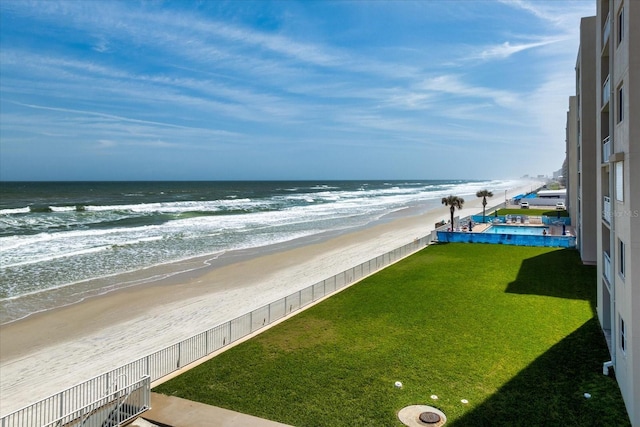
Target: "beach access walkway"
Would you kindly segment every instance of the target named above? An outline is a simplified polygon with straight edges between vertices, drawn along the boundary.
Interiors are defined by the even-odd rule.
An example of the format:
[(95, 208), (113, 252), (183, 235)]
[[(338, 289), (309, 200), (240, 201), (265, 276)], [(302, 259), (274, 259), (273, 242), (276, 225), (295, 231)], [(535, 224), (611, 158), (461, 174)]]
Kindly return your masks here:
[(135, 422), (130, 426), (146, 427), (150, 425), (167, 425), (173, 427), (292, 427), (285, 424), (267, 420), (221, 408), (166, 395), (151, 393), (151, 409), (143, 414), (143, 418), (151, 423)]

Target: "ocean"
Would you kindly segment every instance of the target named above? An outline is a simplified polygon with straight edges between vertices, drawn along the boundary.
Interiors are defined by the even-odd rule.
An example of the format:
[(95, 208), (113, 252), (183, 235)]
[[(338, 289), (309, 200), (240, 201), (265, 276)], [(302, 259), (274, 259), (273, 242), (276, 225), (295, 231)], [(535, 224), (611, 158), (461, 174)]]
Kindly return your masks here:
[[(517, 186), (519, 181), (410, 180), (406, 181), (320, 181), (200, 182), (4, 182), (0, 184), (0, 323), (8, 323), (35, 313), (73, 303), (120, 288), (161, 279), (170, 274), (197, 268), (236, 251), (299, 243), (301, 239), (316, 239), (367, 226), (396, 215), (422, 213), (441, 206), (441, 198), (450, 194), (474, 198), (476, 191), (486, 188), (497, 194)], [(156, 266), (174, 265), (160, 275)], [(136, 271), (135, 280), (122, 275)], [(431, 228), (430, 223), (425, 229), (425, 236)]]

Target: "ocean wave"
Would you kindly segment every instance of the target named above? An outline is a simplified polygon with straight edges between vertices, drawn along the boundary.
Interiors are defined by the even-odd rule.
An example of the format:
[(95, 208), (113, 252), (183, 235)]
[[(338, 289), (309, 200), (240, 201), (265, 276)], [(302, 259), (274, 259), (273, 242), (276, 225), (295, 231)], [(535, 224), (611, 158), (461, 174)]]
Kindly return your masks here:
[(18, 208), (0, 209), (0, 215), (15, 215), (29, 213), (31, 209), (27, 206), (28, 207)]
[[(479, 189), (489, 188), (498, 198), (502, 191), (518, 185), (517, 181), (409, 181), (353, 182), (319, 184), (296, 182), (286, 183), (226, 184), (212, 190), (203, 184), (195, 190), (188, 185), (146, 184), (144, 191), (135, 191), (134, 184), (121, 184), (124, 191), (114, 182), (104, 194), (91, 193), (92, 200), (82, 195), (67, 198), (52, 193), (49, 200), (38, 200), (31, 205), (41, 207), (33, 210), (19, 200), (0, 211), (0, 252), (1, 294), (11, 297), (83, 281), (209, 254), (286, 242), (298, 238), (363, 226), (394, 212), (410, 207), (439, 206), (440, 198), (453, 194), (472, 198)], [(166, 186), (172, 189), (162, 196)]]

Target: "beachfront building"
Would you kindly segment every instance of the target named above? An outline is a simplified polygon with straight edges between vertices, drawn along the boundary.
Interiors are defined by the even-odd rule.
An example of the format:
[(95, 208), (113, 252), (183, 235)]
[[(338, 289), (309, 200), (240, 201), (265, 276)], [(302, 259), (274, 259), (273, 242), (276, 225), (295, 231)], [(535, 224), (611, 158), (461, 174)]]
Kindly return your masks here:
[[(605, 367), (612, 366), (633, 426), (640, 426), (640, 119), (640, 47), (640, 2), (628, 0), (597, 0), (595, 81), (597, 109), (595, 118), (597, 141), (596, 159), (597, 215), (599, 222), (597, 228), (597, 261), (598, 287), (597, 313), (609, 345), (612, 360)], [(583, 113), (581, 124), (587, 120)], [(586, 77), (583, 70), (582, 81)]]
[(597, 144), (596, 129), (596, 87), (595, 83), (596, 63), (596, 16), (581, 18), (580, 29), (580, 45), (575, 68), (576, 81), (575, 112), (573, 117), (575, 130), (574, 150), (576, 155), (569, 169), (575, 184), (571, 190), (574, 204), (571, 210), (572, 222), (576, 230), (577, 246), (584, 264), (595, 265), (597, 261), (597, 247), (596, 228), (598, 223), (596, 209), (597, 200), (596, 175), (596, 148)]
[(580, 189), (578, 169), (578, 134), (577, 129), (578, 125), (577, 112), (577, 96), (571, 96), (569, 99), (569, 109), (567, 113), (566, 132), (566, 157), (563, 166), (563, 174), (565, 179), (566, 195), (565, 204), (572, 224), (576, 230), (577, 248), (580, 244), (581, 227), (579, 223), (578, 210), (579, 212), (578, 193)]

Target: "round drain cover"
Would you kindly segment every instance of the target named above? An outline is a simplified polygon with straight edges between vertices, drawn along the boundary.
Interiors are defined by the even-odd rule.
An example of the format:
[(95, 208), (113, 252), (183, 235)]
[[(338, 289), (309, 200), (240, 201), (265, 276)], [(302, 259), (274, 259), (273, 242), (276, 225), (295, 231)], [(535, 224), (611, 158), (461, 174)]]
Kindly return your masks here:
[(398, 413), (398, 418), (406, 427), (443, 427), (447, 421), (446, 415), (438, 409), (434, 407), (426, 405), (411, 405), (401, 409)]
[(419, 415), (419, 420), (424, 423), (430, 424), (434, 424), (440, 422), (441, 418), (437, 413), (433, 412), (424, 412)]

